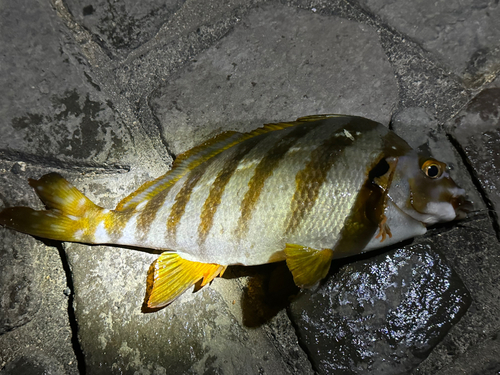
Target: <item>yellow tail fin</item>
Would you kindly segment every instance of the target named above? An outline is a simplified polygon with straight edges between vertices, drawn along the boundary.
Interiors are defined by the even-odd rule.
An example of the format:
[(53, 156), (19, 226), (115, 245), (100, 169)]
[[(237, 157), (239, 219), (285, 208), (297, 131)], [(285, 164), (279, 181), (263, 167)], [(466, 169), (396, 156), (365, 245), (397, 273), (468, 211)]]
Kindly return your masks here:
[(45, 238), (63, 241), (72, 241), (91, 242), (84, 237), (90, 221), (103, 210), (88, 199), (77, 189), (57, 173), (50, 173), (37, 180), (30, 179), (29, 183), (49, 210), (38, 211), (25, 207), (17, 207), (7, 208), (0, 212), (0, 224), (28, 234)]
[(148, 273), (145, 303), (149, 309), (157, 309), (166, 306), (172, 302), (190, 287), (202, 279), (201, 287), (212, 281), (216, 276), (221, 275), (225, 271), (226, 266), (215, 264), (195, 262), (183, 259), (179, 254), (172, 252), (164, 252), (159, 257), (151, 266)]

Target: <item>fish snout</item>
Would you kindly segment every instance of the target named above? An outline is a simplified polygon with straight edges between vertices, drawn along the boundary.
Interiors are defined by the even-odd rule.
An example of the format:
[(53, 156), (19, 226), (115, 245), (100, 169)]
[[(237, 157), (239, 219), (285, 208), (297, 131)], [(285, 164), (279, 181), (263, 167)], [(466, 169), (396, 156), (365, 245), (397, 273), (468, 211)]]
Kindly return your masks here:
[(459, 220), (463, 219), (467, 217), (467, 213), (471, 212), (474, 209), (472, 201), (468, 200), (467, 196), (463, 195), (456, 195), (458, 196), (453, 196), (450, 202), (452, 205), (455, 211), (456, 217), (454, 219)]

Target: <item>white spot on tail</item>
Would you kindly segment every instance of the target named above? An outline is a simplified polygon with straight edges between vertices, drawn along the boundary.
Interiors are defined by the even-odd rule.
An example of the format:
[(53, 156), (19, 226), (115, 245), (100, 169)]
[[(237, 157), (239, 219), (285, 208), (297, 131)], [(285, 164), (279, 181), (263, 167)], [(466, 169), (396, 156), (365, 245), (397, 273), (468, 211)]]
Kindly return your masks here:
[(75, 240), (81, 240), (84, 234), (84, 231), (80, 229), (75, 232), (73, 236)]
[(104, 220), (100, 222), (96, 228), (94, 235), (94, 241), (97, 243), (106, 243), (110, 242), (110, 239), (107, 230), (106, 231)]
[(74, 221), (77, 221), (79, 218), (73, 215), (66, 215), (68, 218)]
[(80, 199), (80, 200), (78, 204), (79, 207), (81, 207), (85, 205), (86, 205), (87, 200), (85, 199), (87, 198), (83, 197), (81, 198)]

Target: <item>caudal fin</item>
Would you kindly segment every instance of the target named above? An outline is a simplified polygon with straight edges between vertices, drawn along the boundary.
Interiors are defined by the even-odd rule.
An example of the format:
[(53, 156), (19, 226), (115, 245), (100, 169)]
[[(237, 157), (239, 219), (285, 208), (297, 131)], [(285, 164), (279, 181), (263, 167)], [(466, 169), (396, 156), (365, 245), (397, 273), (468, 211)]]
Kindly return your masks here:
[(18, 231), (45, 238), (63, 241), (73, 241), (90, 242), (85, 236), (90, 223), (104, 210), (92, 202), (61, 176), (56, 173), (50, 173), (37, 180), (30, 179), (29, 183), (49, 210), (37, 211), (27, 207), (17, 207), (7, 208), (0, 212), (0, 224)]

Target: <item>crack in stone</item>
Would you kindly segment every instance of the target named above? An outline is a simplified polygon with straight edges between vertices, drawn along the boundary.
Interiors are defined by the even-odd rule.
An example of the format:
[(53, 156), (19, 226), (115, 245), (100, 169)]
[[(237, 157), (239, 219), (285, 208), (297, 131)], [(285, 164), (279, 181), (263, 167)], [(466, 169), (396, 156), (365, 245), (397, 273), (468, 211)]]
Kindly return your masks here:
[(111, 164), (103, 164), (91, 162), (73, 161), (75, 160), (67, 161), (51, 157), (37, 155), (19, 151), (0, 149), (0, 161), (4, 161), (17, 162), (21, 161), (35, 165), (44, 168), (56, 168), (89, 173), (92, 172), (98, 172), (101, 174), (118, 174), (130, 172), (131, 168), (127, 165)]

